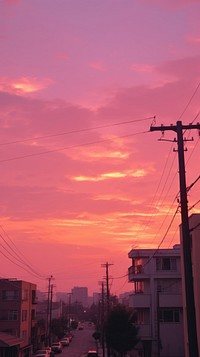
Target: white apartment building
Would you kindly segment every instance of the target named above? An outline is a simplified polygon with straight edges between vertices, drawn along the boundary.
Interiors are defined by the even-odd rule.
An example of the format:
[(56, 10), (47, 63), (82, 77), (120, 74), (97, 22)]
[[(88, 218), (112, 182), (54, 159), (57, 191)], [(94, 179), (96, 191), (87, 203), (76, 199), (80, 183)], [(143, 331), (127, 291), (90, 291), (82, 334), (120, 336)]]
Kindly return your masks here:
[[(193, 278), (194, 296), (196, 319), (197, 338), (199, 354), (200, 352), (200, 214), (192, 214), (189, 218), (190, 237), (191, 243), (191, 248), (192, 268)], [(185, 293), (183, 295), (183, 310), (185, 322), (184, 326), (185, 344), (185, 356), (187, 357), (189, 356), (188, 345), (187, 321), (186, 310)], [(182, 233), (180, 229), (181, 239), (182, 242)], [(183, 267), (183, 277), (184, 275), (184, 265)], [(183, 288), (184, 286), (184, 279), (183, 281)]]
[(137, 324), (139, 328), (139, 338), (140, 336), (139, 353), (144, 357), (184, 357), (184, 340), (182, 290), (181, 276), (180, 245), (176, 245), (171, 249), (161, 249), (157, 250), (151, 249), (134, 249), (129, 252), (128, 257), (133, 261), (128, 271), (129, 281), (133, 283), (133, 292), (131, 300), (131, 306), (135, 309), (137, 316)]

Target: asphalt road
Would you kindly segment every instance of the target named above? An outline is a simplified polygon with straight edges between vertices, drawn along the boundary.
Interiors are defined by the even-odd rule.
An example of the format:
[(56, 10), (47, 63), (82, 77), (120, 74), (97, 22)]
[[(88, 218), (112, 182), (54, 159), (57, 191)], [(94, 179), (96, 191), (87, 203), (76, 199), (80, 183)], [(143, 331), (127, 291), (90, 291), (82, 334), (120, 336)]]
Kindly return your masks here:
[[(97, 350), (97, 347), (94, 338), (93, 339), (92, 335), (94, 332), (94, 327), (89, 325), (88, 323), (84, 323), (83, 330), (76, 330), (74, 334), (74, 336), (69, 346), (64, 347), (62, 353), (58, 354), (55, 354), (55, 356), (62, 357), (85, 357), (87, 353), (88, 350)], [(98, 354), (101, 355), (101, 353)]]

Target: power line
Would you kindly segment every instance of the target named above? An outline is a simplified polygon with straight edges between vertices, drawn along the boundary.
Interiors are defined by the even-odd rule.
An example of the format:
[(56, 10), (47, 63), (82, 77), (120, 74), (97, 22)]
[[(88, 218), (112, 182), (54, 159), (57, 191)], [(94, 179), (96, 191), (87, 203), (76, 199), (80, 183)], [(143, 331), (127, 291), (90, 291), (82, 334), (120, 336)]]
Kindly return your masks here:
[[(113, 140), (111, 139), (103, 139), (105, 140), (100, 140), (92, 142), (88, 142), (88, 143), (74, 145), (62, 148), (49, 150), (42, 152), (34, 153), (20, 156), (7, 159), (0, 160), (0, 163), (18, 160), (27, 158), (39, 156), (48, 154), (50, 153), (59, 152), (71, 149), (88, 146), (92, 145), (101, 144), (106, 142), (110, 142)], [(125, 138), (143, 134), (151, 132), (149, 130), (147, 131), (139, 132), (125, 135), (121, 136), (117, 136), (117, 138)]]
[(1, 253), (4, 257), (15, 265), (21, 268), (30, 274), (31, 274), (37, 278), (42, 279), (40, 280), (44, 280), (42, 278), (36, 275), (32, 272), (31, 272), (21, 265), (17, 263), (11, 259), (4, 253), (1, 251), (0, 250), (0, 255)]
[(183, 111), (179, 117), (179, 121), (180, 120), (186, 111), (192, 101), (198, 90), (200, 86), (200, 82), (199, 82), (194, 92), (188, 102)]
[(39, 136), (31, 138), (27, 138), (27, 139), (11, 141), (11, 142), (0, 143), (0, 146), (22, 143), (35, 140), (39, 140), (42, 139), (55, 137), (62, 136), (79, 133), (84, 132), (86, 132), (99, 129), (123, 125), (132, 124), (136, 122), (140, 122), (155, 119), (155, 116), (151, 116), (153, 117), (147, 117), (147, 118), (131, 120), (129, 121), (119, 122), (111, 124), (107, 124), (99, 126), (88, 128), (78, 129), (66, 132), (59, 133), (55, 134), (51, 134), (42, 136)]
[(14, 255), (0, 243), (0, 244), (5, 251), (9, 254), (10, 254), (11, 257), (15, 259), (20, 263), (24, 264), (27, 268), (39, 277), (41, 278), (42, 276), (43, 278), (46, 276), (43, 276), (40, 274), (32, 267), (22, 259), (19, 255), (9, 244), (4, 237), (0, 234), (0, 237), (9, 248), (15, 255)]
[[(24, 255), (18, 248), (14, 242), (12, 240), (8, 234), (3, 227), (3, 226), (0, 225), (0, 227), (5, 235), (6, 235), (7, 239), (10, 241), (13, 246), (17, 251), (17, 252), (12, 248), (6, 240), (5, 241), (5, 242), (14, 253), (20, 258), (23, 263), (24, 261), (24, 264), (28, 266), (32, 269), (39, 275), (42, 277), (42, 276), (46, 278), (46, 275), (38, 273), (36, 271), (32, 266), (31, 268), (31, 263), (29, 263), (27, 259)], [(4, 241), (4, 239), (3, 236), (0, 233), (0, 235)], [(22, 258), (20, 256), (21, 254)]]

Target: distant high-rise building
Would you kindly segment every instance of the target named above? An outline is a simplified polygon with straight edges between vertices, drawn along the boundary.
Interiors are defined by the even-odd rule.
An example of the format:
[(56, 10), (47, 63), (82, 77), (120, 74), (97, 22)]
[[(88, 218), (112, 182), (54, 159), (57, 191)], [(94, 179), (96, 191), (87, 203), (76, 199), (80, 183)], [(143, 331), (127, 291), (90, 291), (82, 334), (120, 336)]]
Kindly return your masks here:
[(88, 288), (86, 287), (73, 287), (71, 291), (71, 303), (78, 303), (82, 305), (83, 307), (87, 307), (88, 305)]
[(69, 294), (66, 292), (56, 292), (56, 300), (57, 302), (61, 301), (65, 303), (65, 304), (69, 303)]
[(93, 294), (93, 303), (97, 305), (101, 299), (101, 293), (95, 292)]

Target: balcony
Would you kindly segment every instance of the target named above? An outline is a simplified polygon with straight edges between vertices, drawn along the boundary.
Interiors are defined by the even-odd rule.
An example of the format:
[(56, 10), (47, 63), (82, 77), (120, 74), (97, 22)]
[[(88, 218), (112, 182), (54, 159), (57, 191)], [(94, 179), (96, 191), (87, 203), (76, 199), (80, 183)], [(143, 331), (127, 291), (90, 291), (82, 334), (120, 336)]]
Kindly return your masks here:
[(149, 308), (151, 305), (151, 295), (149, 294), (140, 293), (136, 293), (132, 295), (131, 296), (132, 300), (132, 304), (133, 308)]
[(174, 293), (161, 293), (163, 292), (159, 293), (159, 303), (160, 307), (181, 307), (183, 304), (182, 299), (182, 295), (177, 293), (178, 294)]
[(136, 266), (132, 266), (128, 268), (128, 272), (129, 282), (139, 280), (148, 279), (149, 277), (149, 275), (145, 273), (144, 268), (142, 265), (138, 265)]
[(141, 339), (148, 338), (146, 339), (151, 339), (152, 337), (152, 328), (151, 324), (142, 324), (138, 325), (139, 330), (138, 333), (138, 334)]

